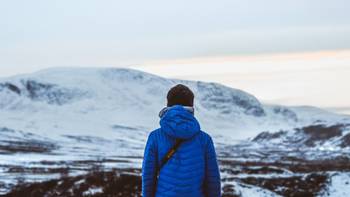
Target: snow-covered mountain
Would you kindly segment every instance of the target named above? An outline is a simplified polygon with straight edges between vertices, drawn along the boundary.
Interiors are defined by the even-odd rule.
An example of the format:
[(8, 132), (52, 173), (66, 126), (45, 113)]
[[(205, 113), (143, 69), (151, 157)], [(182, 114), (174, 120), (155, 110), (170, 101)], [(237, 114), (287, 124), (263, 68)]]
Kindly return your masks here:
[[(148, 133), (158, 127), (158, 113), (166, 104), (166, 94), (171, 87), (179, 83), (189, 86), (195, 92), (195, 114), (201, 123), (202, 129), (212, 135), (217, 146), (219, 156), (232, 159), (249, 160), (260, 160), (264, 158), (276, 160), (286, 157), (306, 157), (318, 159), (349, 155), (350, 151), (350, 117), (336, 114), (312, 107), (288, 107), (262, 104), (257, 98), (246, 92), (215, 83), (168, 79), (135, 70), (116, 68), (57, 68), (44, 70), (39, 72), (0, 79), (0, 175), (0, 192), (5, 191), (14, 183), (13, 166), (21, 166), (32, 170), (33, 166), (45, 169), (50, 169), (69, 165), (77, 173), (88, 166), (81, 165), (96, 159), (111, 167), (118, 163), (118, 167), (140, 167), (143, 150)], [(24, 172), (25, 179), (32, 181), (44, 179)], [(58, 177), (53, 173), (46, 173), (48, 179)], [(276, 148), (287, 152), (282, 154)]]
[[(290, 143), (300, 145), (297, 141), (310, 135), (313, 140), (313, 132), (304, 128), (315, 125), (322, 125), (326, 127), (350, 124), (350, 117), (335, 114), (311, 107), (289, 107), (265, 105), (252, 95), (243, 91), (212, 83), (168, 79), (135, 70), (116, 68), (59, 68), (44, 70), (36, 73), (16, 76), (0, 80), (0, 124), (1, 136), (0, 140), (1, 152), (36, 150), (44, 150), (57, 152), (63, 154), (72, 149), (81, 149), (85, 151), (77, 151), (80, 155), (84, 152), (89, 155), (93, 153), (97, 155), (103, 152), (107, 155), (114, 154), (117, 147), (119, 155), (142, 155), (142, 150), (146, 139), (149, 132), (158, 127), (158, 113), (166, 104), (166, 92), (177, 83), (187, 84), (195, 93), (195, 112), (202, 125), (202, 129), (213, 135), (217, 144), (235, 144), (238, 140), (253, 139), (254, 143), (271, 145), (273, 141), (283, 144)], [(321, 135), (322, 144), (335, 145), (339, 147), (348, 146), (349, 135), (345, 131), (332, 134)], [(306, 145), (318, 145), (321, 143), (312, 143), (306, 140)], [(11, 142), (11, 149), (5, 148)]]
[(1, 126), (12, 129), (29, 131), (46, 136), (68, 134), (101, 135), (102, 137), (113, 136), (115, 129), (126, 127), (140, 128), (148, 132), (158, 125), (158, 112), (166, 103), (165, 96), (170, 87), (178, 83), (182, 83), (191, 87), (196, 95), (195, 102), (196, 114), (201, 122), (203, 129), (214, 135), (242, 139), (253, 137), (262, 131), (274, 131), (285, 129), (301, 127), (316, 123), (332, 124), (334, 123), (348, 121), (349, 117), (337, 115), (311, 107), (291, 108), (280, 106), (263, 105), (253, 96), (243, 91), (227, 87), (219, 84), (168, 79), (135, 70), (121, 69), (67, 68), (45, 70), (31, 74), (17, 76), (0, 80), (0, 116), (3, 121)]

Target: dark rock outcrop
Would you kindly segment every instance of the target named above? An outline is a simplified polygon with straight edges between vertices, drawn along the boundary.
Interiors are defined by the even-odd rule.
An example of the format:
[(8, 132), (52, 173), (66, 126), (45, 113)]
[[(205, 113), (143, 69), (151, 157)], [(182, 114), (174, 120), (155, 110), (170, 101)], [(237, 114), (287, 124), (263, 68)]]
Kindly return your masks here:
[(0, 84), (0, 91), (4, 90), (2, 89), (7, 89), (19, 95), (21, 94), (21, 90), (15, 85), (11, 83), (2, 83), (4, 84)]
[(38, 101), (45, 102), (49, 104), (60, 105), (62, 105), (79, 98), (83, 98), (88, 93), (78, 89), (73, 89), (69, 88), (61, 87), (55, 84), (45, 83), (40, 82), (33, 80), (22, 80), (21, 82), (23, 85), (25, 89), (25, 93), (28, 97), (34, 101)]
[(348, 147), (350, 147), (350, 133), (346, 135), (342, 138), (342, 142), (340, 146), (343, 148)]
[(302, 128), (302, 129), (298, 131), (301, 132), (307, 135), (308, 137), (304, 143), (306, 145), (311, 147), (316, 145), (317, 141), (321, 143), (334, 137), (338, 137), (342, 135), (343, 129), (345, 125), (341, 124), (338, 125), (327, 126), (323, 125), (315, 125)]
[(245, 114), (260, 117), (266, 115), (264, 110), (261, 104), (255, 97), (244, 92), (239, 90), (233, 90), (222, 85), (214, 83), (209, 83), (197, 82), (197, 86), (198, 90), (201, 94), (201, 98), (199, 102), (204, 106), (209, 109), (213, 109), (217, 110), (223, 114), (227, 114), (232, 112), (234, 107), (238, 107), (242, 109)]
[(288, 131), (280, 131), (278, 132), (273, 133), (267, 132), (263, 132), (257, 135), (252, 141), (255, 142), (266, 141), (278, 138), (280, 138), (288, 133), (286, 132)]
[(285, 107), (279, 106), (277, 106), (273, 108), (274, 113), (279, 114), (280, 114), (285, 117), (296, 122), (297, 120), (298, 122), (298, 119), (297, 114), (293, 111)]

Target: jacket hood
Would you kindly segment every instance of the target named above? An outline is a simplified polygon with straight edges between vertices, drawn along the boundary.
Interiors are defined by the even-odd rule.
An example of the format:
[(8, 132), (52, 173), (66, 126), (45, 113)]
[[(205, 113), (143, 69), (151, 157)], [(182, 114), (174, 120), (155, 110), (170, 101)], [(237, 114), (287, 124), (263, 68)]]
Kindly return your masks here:
[(170, 136), (176, 138), (184, 139), (188, 139), (192, 137), (200, 131), (200, 127), (199, 123), (192, 113), (187, 109), (180, 105), (176, 105), (172, 107), (167, 109), (166, 111), (162, 116), (160, 121), (160, 125), (163, 132), (164, 132)]

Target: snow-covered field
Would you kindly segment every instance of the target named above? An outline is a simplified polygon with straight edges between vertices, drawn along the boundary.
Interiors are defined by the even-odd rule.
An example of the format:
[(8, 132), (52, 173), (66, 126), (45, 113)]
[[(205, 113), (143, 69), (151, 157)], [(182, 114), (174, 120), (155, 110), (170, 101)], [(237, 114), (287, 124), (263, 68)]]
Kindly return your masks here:
[[(220, 161), (261, 162), (254, 166), (258, 168), (257, 173), (246, 173), (240, 169), (238, 175), (223, 181), (224, 185), (231, 185), (234, 191), (227, 191), (239, 196), (275, 196), (283, 190), (277, 191), (249, 181), (244, 182), (248, 175), (257, 178), (295, 177), (308, 176), (311, 171), (291, 170), (291, 166), (281, 169), (279, 162), (291, 164), (305, 163), (333, 159), (340, 162), (350, 162), (343, 158), (350, 158), (350, 116), (334, 114), (314, 107), (288, 107), (262, 104), (252, 95), (243, 91), (227, 87), (219, 84), (169, 79), (134, 70), (122, 69), (58, 68), (40, 71), (36, 73), (0, 79), (0, 193), (6, 193), (19, 183), (35, 182), (61, 178), (63, 176), (76, 176), (85, 174), (97, 165), (106, 171), (114, 169), (139, 169), (141, 165), (143, 150), (149, 132), (158, 127), (158, 113), (166, 103), (165, 97), (169, 88), (178, 83), (187, 84), (195, 93), (195, 114), (201, 123), (202, 128), (214, 137)], [(337, 172), (333, 175), (327, 175), (329, 180), (319, 191), (327, 189), (328, 196), (342, 196), (342, 189), (350, 179), (348, 175), (349, 169), (326, 164), (326, 171)], [(231, 177), (234, 166), (229, 166), (231, 172), (226, 170), (222, 163), (222, 174)], [(259, 171), (267, 162), (270, 166), (267, 174)], [(100, 191), (99, 188), (92, 188), (88, 192)], [(248, 162), (239, 165), (253, 167)], [(277, 170), (277, 174), (272, 172), (273, 165)]]

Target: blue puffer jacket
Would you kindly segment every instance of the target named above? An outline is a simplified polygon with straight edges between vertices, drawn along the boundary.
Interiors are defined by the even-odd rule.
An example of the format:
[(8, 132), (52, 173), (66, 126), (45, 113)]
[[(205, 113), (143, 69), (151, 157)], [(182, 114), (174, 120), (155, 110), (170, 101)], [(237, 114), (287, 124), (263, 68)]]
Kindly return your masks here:
[[(162, 117), (160, 121), (161, 128), (150, 133), (145, 150), (142, 168), (142, 191), (143, 197), (221, 197), (220, 176), (214, 146), (211, 137), (206, 133), (200, 130), (200, 126), (194, 115), (181, 106), (177, 105), (169, 109)], [(163, 167), (160, 172), (158, 181), (156, 181), (156, 172), (157, 168), (160, 164), (162, 159), (173, 146), (177, 138), (185, 139), (175, 153)]]

